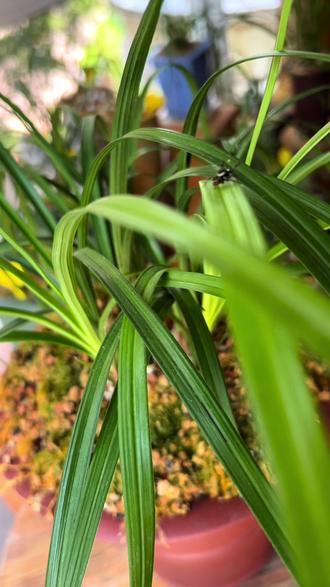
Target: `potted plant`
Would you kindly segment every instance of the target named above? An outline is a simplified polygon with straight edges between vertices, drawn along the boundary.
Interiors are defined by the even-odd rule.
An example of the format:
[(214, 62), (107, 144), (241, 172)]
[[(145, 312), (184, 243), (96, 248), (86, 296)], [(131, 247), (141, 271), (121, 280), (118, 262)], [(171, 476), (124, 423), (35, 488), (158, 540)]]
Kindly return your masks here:
[(168, 42), (153, 58), (153, 64), (160, 70), (158, 75), (166, 100), (166, 104), (170, 118), (180, 121), (185, 119), (193, 98), (194, 86), (201, 87), (212, 72), (210, 65), (211, 56), (210, 51), (212, 43), (208, 40), (202, 42), (190, 41), (191, 33), (196, 22), (196, 16), (179, 16), (163, 15)]
[[(156, 541), (155, 571), (168, 581), (185, 586), (200, 586), (205, 580), (209, 586), (233, 585), (252, 575), (263, 566), (272, 553), (270, 545), (251, 513), (240, 498), (234, 484), (203, 439), (197, 425), (190, 417), (175, 391), (155, 364), (150, 364), (148, 368), (149, 405), (155, 484), (158, 537)], [(88, 357), (56, 345), (37, 347), (24, 342), (13, 352), (6, 370), (0, 380), (0, 467), (4, 490), (9, 485), (24, 497), (44, 516), (54, 512), (64, 461), (69, 443), (71, 431), (88, 378), (91, 364)], [(263, 466), (239, 367), (231, 348), (231, 341), (226, 339), (219, 347), (226, 383), (243, 438)], [(121, 542), (125, 540), (124, 506), (121, 475), (118, 465), (111, 490), (108, 494), (98, 533), (99, 539)], [(309, 387), (327, 417), (330, 401), (326, 368), (316, 361), (305, 358)], [(117, 377), (113, 368), (104, 396), (100, 426)]]
[[(0, 146), (1, 165), (12, 178), (23, 203), (18, 213), (1, 195), (1, 268), (19, 278), (39, 303), (38, 311), (1, 307), (1, 313), (15, 318), (0, 336), (2, 341), (25, 340), (36, 343), (59, 344), (90, 356), (92, 364), (73, 429), (58, 494), (46, 581), (47, 587), (81, 584), (119, 458), (121, 464), (131, 585), (152, 585), (155, 533), (155, 507), (147, 375), (151, 355), (181, 399), (210, 446), (296, 580), (303, 585), (326, 585), (330, 573), (328, 552), (329, 484), (329, 456), (325, 433), (305, 381), (300, 352), (302, 346), (329, 361), (328, 301), (323, 291), (329, 291), (328, 243), (324, 228), (329, 223), (329, 206), (294, 185), (294, 176), (311, 173), (304, 159), (314, 145), (307, 143), (275, 177), (253, 168), (253, 157), (272, 96), (282, 52), (291, 2), (284, 0), (278, 36), (267, 86), (249, 144), (246, 160), (242, 160), (240, 137), (235, 137), (227, 150), (193, 136), (205, 95), (218, 72), (199, 90), (192, 104), (182, 134), (162, 129), (140, 128), (136, 117), (143, 69), (161, 7), (161, 0), (151, 0), (145, 11), (125, 65), (116, 104), (110, 142), (94, 158), (89, 149), (81, 149), (72, 160), (57, 150), (52, 137), (43, 137), (19, 108), (2, 96), (2, 100), (25, 122), (31, 140), (45, 153), (54, 171), (51, 178), (19, 162), (7, 148)], [(238, 430), (213, 339), (204, 319), (201, 293), (219, 298), (235, 346), (270, 477), (266, 476)], [(181, 150), (174, 165), (167, 169), (157, 186), (139, 198), (127, 192), (138, 139)], [(189, 218), (185, 213), (191, 194), (186, 188), (186, 177), (195, 173), (209, 178), (199, 184), (204, 202), (206, 197), (214, 213)], [(104, 393), (112, 366), (116, 366), (118, 381), (99, 429)], [(176, 210), (155, 201), (169, 181), (175, 182)], [(189, 154), (205, 160), (204, 169), (189, 169)], [(84, 129), (85, 146), (93, 144), (91, 128)], [(172, 256), (164, 257), (160, 244), (164, 242), (172, 247)], [(33, 321), (44, 328), (30, 332), (24, 325)], [(179, 324), (185, 336), (178, 339), (173, 324)], [(113, 323), (107, 319), (115, 307), (118, 315)], [(212, 275), (202, 271), (206, 261), (212, 268)], [(22, 262), (20, 271), (11, 262)], [(321, 139), (325, 129), (311, 143)]]
[[(237, 489), (201, 436), (198, 426), (191, 418), (173, 388), (155, 364), (150, 364), (148, 370), (149, 403), (155, 484), (158, 537), (156, 544), (155, 570), (163, 577), (182, 585), (200, 585), (203, 577), (208, 577), (208, 585), (222, 585), (233, 584), (257, 571), (267, 560), (272, 551), (270, 544), (250, 512), (239, 497)], [(36, 347), (24, 342), (13, 352), (9, 366), (0, 381), (0, 460), (3, 479), (31, 502), (34, 508), (44, 515), (54, 511), (64, 461), (68, 447), (72, 428), (89, 374), (91, 364), (88, 357), (58, 346)], [(239, 369), (227, 344), (221, 347), (222, 356), (226, 358), (226, 379), (241, 431), (251, 450), (257, 455), (258, 449), (244, 390), (241, 385)], [(99, 538), (122, 541), (125, 535), (123, 490), (120, 469), (118, 465), (111, 490), (108, 494), (98, 534)], [(117, 377), (113, 369), (104, 397), (100, 426)], [(185, 555), (196, 558), (196, 563), (187, 569)]]

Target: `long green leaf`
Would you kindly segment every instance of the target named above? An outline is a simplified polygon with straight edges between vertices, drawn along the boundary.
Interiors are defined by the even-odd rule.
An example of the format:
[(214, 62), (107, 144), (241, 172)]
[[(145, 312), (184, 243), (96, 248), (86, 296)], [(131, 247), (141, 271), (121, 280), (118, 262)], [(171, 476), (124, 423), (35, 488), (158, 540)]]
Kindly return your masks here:
[(159, 284), (169, 288), (178, 288), (203, 293), (208, 293), (217, 297), (224, 298), (224, 289), (223, 278), (212, 275), (207, 275), (203, 273), (192, 272), (169, 268), (167, 269), (165, 274), (160, 281)]
[[(288, 97), (272, 108), (267, 115), (263, 127), (264, 128), (266, 123), (270, 121), (278, 114), (289, 107), (315, 94), (328, 91), (330, 88), (330, 84), (324, 84), (324, 85), (313, 87), (305, 91)], [(254, 129), (254, 125), (249, 128), (244, 128), (237, 136), (232, 139), (230, 139), (236, 148), (236, 156), (240, 159), (242, 158), (246, 149), (247, 148)]]
[(196, 138), (169, 131), (158, 129), (142, 129), (130, 132), (127, 136), (136, 136), (180, 148), (215, 164), (221, 163), (232, 168), (236, 177), (246, 186), (251, 189), (247, 193), (261, 221), (281, 239), (297, 256), (322, 285), (327, 292), (330, 288), (330, 269), (328, 241), (327, 236), (316, 222), (305, 213), (303, 209), (286, 194), (285, 189), (286, 184), (276, 185), (272, 180), (249, 168), (227, 153)]
[(81, 332), (84, 332), (84, 337), (95, 357), (100, 345), (100, 341), (96, 332), (88, 317), (81, 301), (77, 293), (78, 290), (76, 273), (71, 253), (73, 246), (75, 232), (69, 232), (67, 229), (67, 223), (71, 224), (72, 218), (74, 217), (74, 224), (78, 227), (82, 217), (81, 210), (77, 209), (70, 212), (62, 218), (56, 229), (53, 250), (53, 263), (55, 274), (58, 280), (62, 293), (71, 312), (76, 318), (76, 322)]
[[(98, 525), (100, 520), (115, 468), (119, 455), (119, 447), (117, 417), (117, 390), (115, 389), (102, 426), (101, 432), (96, 442), (95, 448), (81, 499), (81, 510), (73, 535), (71, 555), (67, 557), (68, 562), (66, 580), (69, 585), (80, 586), (82, 582), (92, 548)], [(154, 304), (155, 310), (161, 314), (167, 309), (168, 299), (163, 298)], [(145, 286), (144, 273), (139, 281), (142, 291)]]
[(56, 225), (56, 221), (51, 213), (48, 209), (43, 200), (34, 187), (32, 183), (26, 176), (23, 170), (16, 162), (8, 150), (7, 150), (0, 141), (0, 160), (7, 171), (16, 183), (22, 190), (25, 195), (32, 204), (48, 228), (53, 231)]
[(70, 557), (66, 558), (67, 571), (66, 578), (67, 584), (78, 587), (82, 584), (88, 562), (101, 516), (104, 509), (104, 505), (116, 467), (119, 455), (119, 447), (117, 417), (117, 394), (115, 390), (106, 414), (87, 475), (84, 492), (81, 498), (80, 512), (75, 531), (72, 537), (72, 548)]
[[(294, 253), (320, 282), (327, 291), (330, 287), (330, 280), (329, 253), (327, 237), (317, 223), (304, 212), (303, 206), (298, 206), (286, 193), (286, 184), (274, 186), (273, 178), (268, 178), (243, 164), (230, 154), (216, 147), (196, 138), (171, 131), (160, 129), (141, 129), (130, 132), (119, 140), (139, 138), (156, 142), (178, 148), (216, 165), (221, 164), (234, 170), (236, 177), (245, 185), (250, 188), (248, 195), (262, 223), (275, 233)], [(106, 146), (99, 154), (92, 165), (88, 181), (88, 190), (92, 188), (99, 169), (105, 159), (117, 143), (117, 141)]]
[(41, 175), (39, 171), (28, 165), (24, 165), (23, 168), (26, 173), (31, 180), (38, 186), (44, 195), (55, 208), (60, 213), (65, 213), (73, 208), (72, 203), (64, 192), (60, 186), (55, 187), (52, 183), (50, 179)]
[(83, 343), (76, 342), (70, 337), (55, 333), (40, 331), (34, 331), (19, 329), (15, 330), (11, 330), (0, 335), (0, 342), (15, 342), (26, 341), (30, 343), (43, 344), (56, 344), (63, 345), (66, 347), (73, 348), (81, 352), (86, 352), (86, 349)]
[[(238, 182), (228, 181), (221, 185), (215, 186), (213, 181), (201, 181), (200, 186), (204, 212), (204, 218), (213, 231), (222, 235), (228, 238), (239, 245), (259, 256), (265, 255), (266, 246), (262, 232), (252, 209), (244, 193), (244, 189)], [(211, 332), (215, 327), (224, 304), (224, 300), (216, 299), (208, 294), (204, 294), (202, 298), (203, 313), (207, 324)], [(217, 275), (218, 271), (217, 268), (205, 261), (204, 266), (205, 273)]]
[[(84, 181), (86, 179), (90, 165), (95, 157), (95, 116), (86, 116), (82, 122), (82, 144), (81, 155), (84, 178)], [(93, 219), (94, 225), (95, 236), (100, 252), (112, 261), (113, 258), (112, 249), (106, 224), (103, 219), (95, 218)], [(83, 224), (80, 228), (80, 246), (86, 246), (87, 242), (87, 223), (85, 227)], [(93, 191), (93, 199), (96, 199), (101, 196), (101, 192), (97, 183), (95, 183)]]
[[(281, 57), (273, 57), (267, 79), (266, 86), (251, 139), (245, 162), (248, 166), (251, 164), (257, 143), (269, 108), (280, 69)], [(283, 0), (279, 25), (275, 45), (275, 50), (282, 51), (285, 43), (287, 29), (292, 6), (293, 0)]]
[[(139, 104), (139, 89), (145, 64), (151, 43), (158, 21), (163, 0), (150, 0), (144, 12), (130, 49), (122, 76), (116, 103), (116, 109), (112, 127), (112, 140), (117, 139), (132, 129), (135, 121), (135, 114)], [(125, 143), (118, 143), (111, 157), (110, 168), (110, 193), (118, 193), (125, 192), (127, 188), (128, 154), (129, 145)], [(129, 254), (124, 257), (122, 253), (121, 231), (116, 227), (113, 232), (114, 246), (118, 264), (124, 270), (129, 270)]]
[(311, 393), (306, 387), (304, 374), (298, 360), (296, 342), (279, 316), (274, 320), (271, 304), (257, 305), (240, 290), (229, 286), (227, 290), (231, 317), (235, 338), (247, 383), (249, 395), (272, 466), (283, 508), (283, 524), (295, 547), (297, 559), (297, 578), (300, 586), (307, 587), (327, 584), (330, 574), (330, 563), (327, 539), (329, 530), (330, 510), (329, 498), (330, 490), (330, 458), (326, 442), (316, 415)]
[(212, 338), (203, 316), (200, 305), (194, 299), (190, 292), (174, 289), (173, 293), (186, 322), (188, 329), (189, 337), (193, 346), (194, 354), (200, 367), (202, 375), (214, 398), (226, 413), (233, 423), (235, 422), (231, 408), (220, 364), (218, 358)]
[(125, 318), (122, 329), (119, 349), (118, 370), (118, 417), (120, 461), (125, 503), (126, 527), (128, 546), (130, 577), (130, 583), (131, 587), (151, 586), (153, 571), (154, 545), (155, 535), (155, 502), (148, 413), (148, 403), (146, 365), (146, 351), (143, 341), (130, 322)]
[(56, 150), (53, 145), (46, 140), (37, 129), (30, 119), (26, 115), (22, 110), (7, 97), (4, 94), (0, 93), (0, 100), (4, 102), (9, 107), (30, 133), (30, 138), (49, 158), (60, 175), (66, 182), (73, 193), (77, 194), (78, 190), (77, 189), (76, 178), (74, 176), (74, 171), (68, 164), (68, 160), (61, 156)]
[(81, 498), (84, 494), (84, 488), (87, 480), (91, 454), (102, 400), (111, 365), (118, 345), (118, 338), (122, 321), (120, 318), (109, 332), (101, 346), (93, 365), (87, 386), (81, 402), (71, 439), (67, 457), (64, 467), (53, 528), (47, 573), (46, 587), (61, 587), (66, 584), (66, 576), (70, 569), (71, 561), (71, 551), (74, 547), (76, 526), (81, 510), (82, 503)]
[(79, 334), (81, 332), (78, 328), (75, 320), (72, 316), (58, 299), (44, 287), (40, 286), (27, 272), (19, 269), (9, 262), (2, 258), (0, 258), (0, 268), (9, 273), (11, 273), (21, 281), (25, 287), (29, 289), (40, 301), (59, 315), (64, 321), (70, 325), (73, 330)]
[[(183, 131), (184, 134), (195, 135), (197, 128), (200, 115), (208, 92), (216, 80), (223, 74), (230, 69), (241, 65), (248, 62), (272, 57), (277, 58), (283, 57), (307, 59), (318, 59), (319, 55), (322, 61), (326, 62), (330, 61), (328, 54), (323, 54), (301, 51), (276, 51), (240, 59), (214, 72), (199, 90), (193, 100), (185, 120)], [(176, 192), (176, 200), (178, 208), (184, 211), (185, 205), (183, 195), (186, 189), (186, 183), (183, 178), (178, 184)], [(180, 171), (187, 167), (189, 159), (188, 155), (184, 153), (180, 153), (177, 159), (177, 170)], [(249, 130), (246, 137), (244, 132), (244, 138), (248, 139), (253, 132), (254, 126), (252, 131)], [(271, 118), (276, 112), (275, 107), (267, 116)], [(245, 146), (245, 142), (242, 138), (240, 147)]]
[(13, 308), (6, 306), (0, 306), (0, 316), (5, 316), (10, 317), (21, 318), (22, 320), (38, 324), (60, 335), (69, 341), (70, 340), (77, 345), (83, 348), (83, 341), (79, 339), (76, 335), (67, 330), (62, 326), (50, 319), (45, 317), (42, 313), (34, 311), (30, 311), (17, 308)]
[(22, 219), (19, 215), (17, 211), (11, 206), (5, 198), (1, 192), (0, 194), (0, 207), (8, 217), (14, 224), (24, 235), (46, 263), (48, 267), (52, 267), (51, 261), (51, 257), (49, 252), (42, 242), (35, 236), (30, 228)]
[(27, 251), (26, 248), (22, 247), (17, 240), (13, 238), (4, 230), (0, 226), (0, 235), (6, 240), (13, 250), (17, 252), (30, 266), (45, 282), (54, 292), (60, 295), (58, 288), (48, 275), (43, 269)]
[(279, 179), (287, 179), (287, 178), (293, 170), (300, 162), (317, 144), (323, 140), (329, 135), (330, 131), (330, 122), (328, 122), (307, 141), (293, 156), (287, 164), (281, 171), (278, 176)]
[(292, 569), (291, 550), (278, 524), (278, 504), (274, 494), (228, 417), (213, 398), (210, 391), (170, 332), (164, 327), (158, 317), (137, 293), (128, 281), (119, 273), (117, 269), (96, 252), (88, 249), (77, 252), (77, 257), (89, 267), (118, 301), (126, 315), (132, 322), (147, 346), (181, 397), (192, 416), (200, 426), (203, 434), (225, 466), (242, 493), (244, 497), (257, 516), (286, 562)]
[[(261, 303), (268, 297), (301, 339), (329, 358), (330, 338), (328, 326), (329, 303), (327, 299), (300, 283), (293, 280), (281, 269), (256, 258), (239, 247), (214, 234), (210, 229), (195, 222), (159, 203), (130, 196), (111, 196), (90, 204), (84, 211), (98, 214), (138, 232), (151, 234), (199, 258), (205, 258), (218, 267), (225, 277), (236, 283), (238, 288), (245, 288)], [(66, 225), (68, 232), (70, 226), (69, 213), (67, 217)]]
[(310, 175), (314, 172), (321, 167), (326, 166), (330, 164), (330, 152), (325, 152), (317, 156), (301, 165), (296, 169), (292, 171), (287, 179), (288, 182), (294, 185), (298, 184), (304, 180)]
[(315, 196), (310, 195), (304, 191), (289, 182), (285, 182), (275, 177), (269, 177), (268, 179), (275, 185), (281, 187), (292, 200), (303, 207), (305, 211), (315, 218), (323, 221), (327, 223), (330, 222), (330, 206), (325, 202), (320, 200)]

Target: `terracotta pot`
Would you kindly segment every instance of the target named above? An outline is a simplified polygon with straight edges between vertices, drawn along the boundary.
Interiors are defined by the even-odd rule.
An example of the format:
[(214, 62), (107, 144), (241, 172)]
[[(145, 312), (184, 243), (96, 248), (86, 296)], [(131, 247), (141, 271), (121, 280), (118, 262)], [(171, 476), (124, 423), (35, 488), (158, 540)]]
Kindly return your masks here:
[[(206, 498), (195, 503), (187, 515), (161, 520), (156, 542), (155, 561), (155, 570), (158, 575), (176, 587), (233, 587), (253, 575), (264, 566), (272, 553), (272, 547), (251, 512), (239, 497), (224, 502)], [(124, 541), (123, 523), (104, 513), (100, 526), (98, 538), (119, 541)]]

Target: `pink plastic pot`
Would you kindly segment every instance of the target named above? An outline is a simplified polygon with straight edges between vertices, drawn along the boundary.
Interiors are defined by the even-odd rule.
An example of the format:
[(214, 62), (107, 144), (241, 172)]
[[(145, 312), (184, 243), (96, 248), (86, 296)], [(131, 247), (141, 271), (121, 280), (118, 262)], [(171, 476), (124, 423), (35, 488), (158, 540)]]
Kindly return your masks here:
[[(226, 501), (211, 500), (206, 498), (195, 503), (187, 515), (161, 520), (156, 542), (155, 563), (155, 570), (158, 575), (176, 587), (233, 587), (253, 575), (262, 568), (272, 554), (272, 547), (251, 512), (239, 497)], [(123, 540), (123, 524), (104, 513), (99, 530), (99, 538), (119, 541)]]
[(3, 374), (6, 369), (9, 362), (12, 351), (14, 347), (13, 344), (9, 343), (0, 343), (0, 375)]

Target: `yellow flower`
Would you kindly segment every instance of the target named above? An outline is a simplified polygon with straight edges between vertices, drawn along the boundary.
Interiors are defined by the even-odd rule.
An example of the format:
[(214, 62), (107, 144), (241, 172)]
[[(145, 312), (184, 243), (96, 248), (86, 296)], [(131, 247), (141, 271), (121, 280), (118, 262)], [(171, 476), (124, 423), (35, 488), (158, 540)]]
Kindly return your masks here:
[(277, 159), (281, 166), (284, 167), (289, 162), (293, 155), (291, 151), (285, 147), (280, 147), (277, 152)]
[(148, 94), (145, 99), (144, 104), (144, 115), (147, 116), (152, 116), (157, 110), (163, 106), (165, 102), (164, 97), (158, 94)]
[[(0, 269), (0, 286), (11, 291), (12, 293), (17, 299), (24, 300), (26, 299), (26, 295), (23, 290), (24, 284), (17, 276), (7, 271)], [(12, 261), (12, 265), (18, 269), (22, 270), (22, 266), (18, 263)]]

